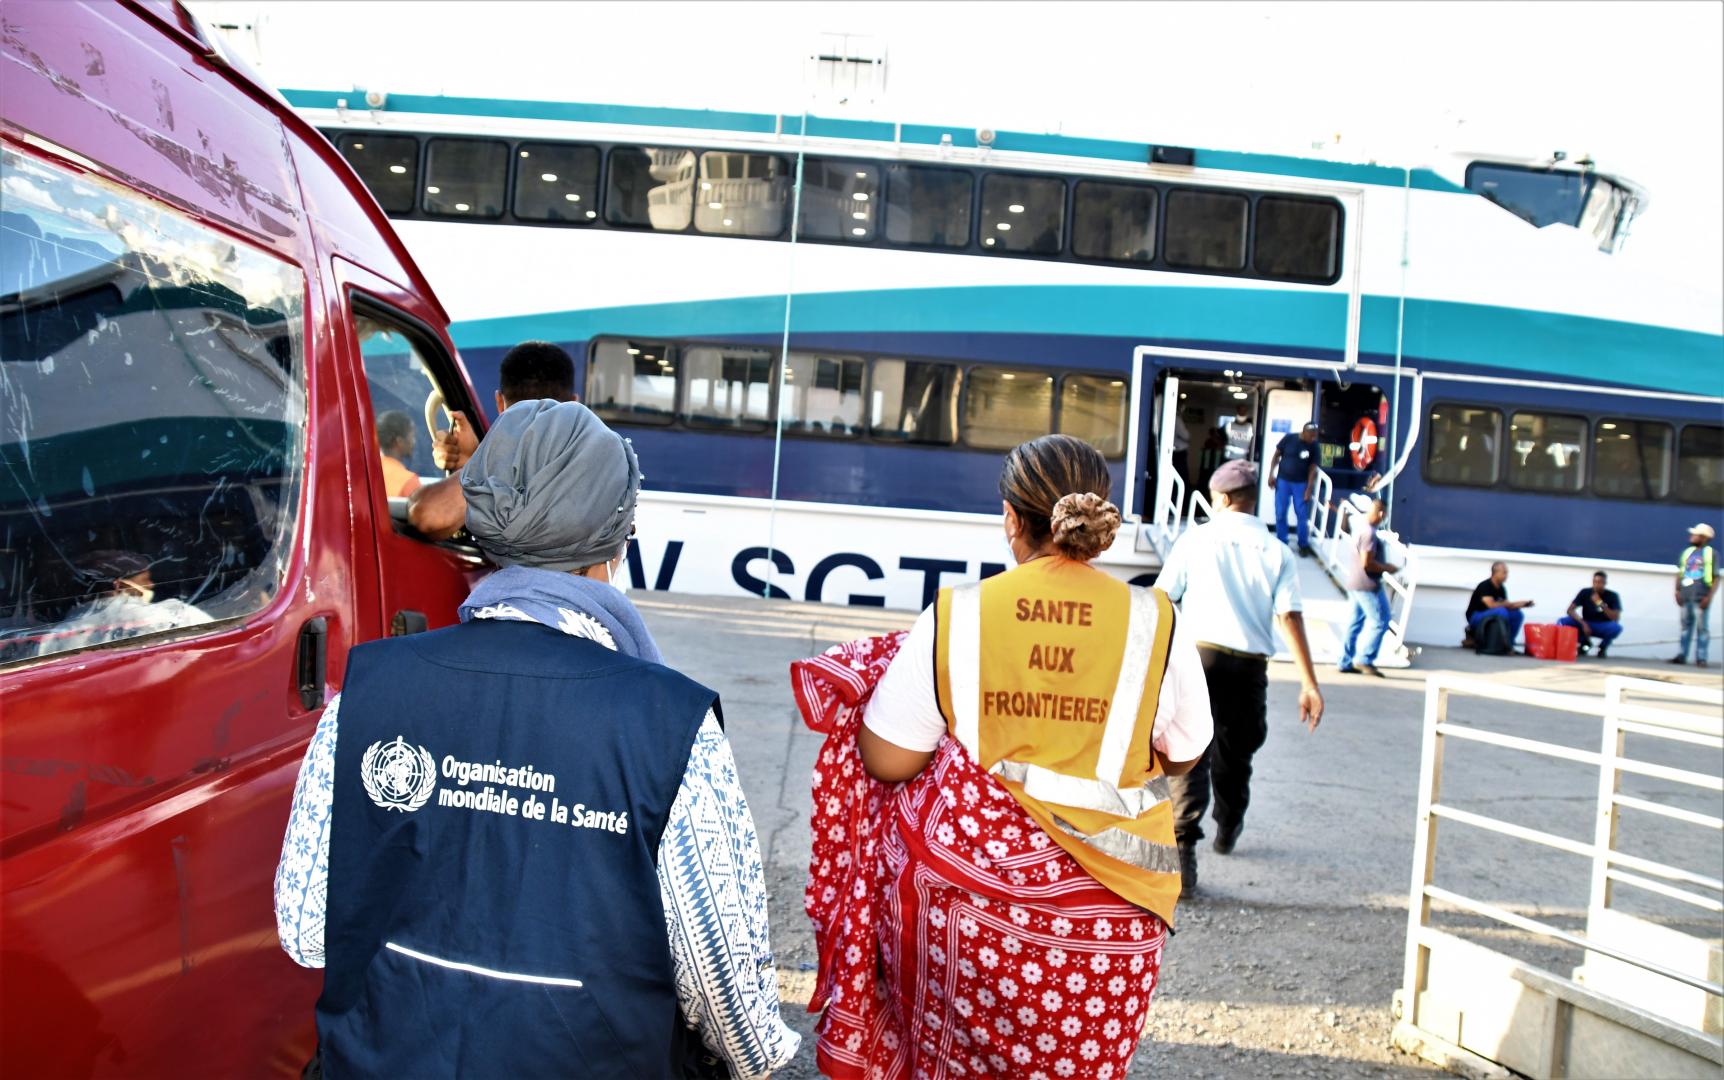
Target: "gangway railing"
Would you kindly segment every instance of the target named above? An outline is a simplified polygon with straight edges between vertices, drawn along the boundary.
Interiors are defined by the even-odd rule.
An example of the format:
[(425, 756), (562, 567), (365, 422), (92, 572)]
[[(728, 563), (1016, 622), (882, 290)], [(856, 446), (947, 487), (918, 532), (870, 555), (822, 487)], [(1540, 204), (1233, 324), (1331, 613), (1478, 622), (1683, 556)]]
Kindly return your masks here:
[(1156, 486), (1156, 500), (1147, 531), (1152, 545), (1160, 556), (1165, 558), (1180, 533), (1184, 520), (1182, 512), (1187, 484), (1175, 469), (1166, 468)]
[[(1637, 810), (1716, 832), (1724, 829), (1719, 816), (1621, 794), (1620, 778), (1630, 773), (1717, 794), (1724, 791), (1724, 776), (1627, 757), (1623, 737), (1630, 734), (1715, 750), (1724, 749), (1724, 690), (1611, 676), (1601, 699), (1437, 674), (1427, 681), (1414, 859), (1402, 988), (1396, 995), (1396, 1045), (1452, 1068), (1479, 1067), (1479, 1058), (1536, 1078), (1600, 1075), (1599, 1062), (1609, 1062), (1613, 1077), (1713, 1075), (1724, 1063), (1719, 1017), (1724, 1003), (1717, 943), (1642, 919), (1642, 933), (1624, 933), (1607, 917), (1616, 886), (1639, 888), (1714, 914), (1724, 910), (1724, 879), (1617, 850), (1616, 833), (1620, 810)], [(1590, 843), (1451, 806), (1441, 801), (1445, 744), (1455, 739), (1599, 768), (1597, 832)], [(1584, 935), (1434, 884), (1440, 821), (1467, 826), (1592, 860), (1592, 900)], [(1448, 720), (1450, 700), (1463, 695), (1601, 719), (1603, 747), (1597, 752)], [(1539, 937), (1586, 950), (1587, 962), (1570, 976), (1546, 971), (1432, 926), (1433, 902)], [(1710, 716), (1624, 700), (1628, 694), (1709, 707)], [(1603, 963), (1612, 977), (1587, 981), (1588, 969)], [(1615, 977), (1621, 971), (1639, 972), (1639, 982)]]

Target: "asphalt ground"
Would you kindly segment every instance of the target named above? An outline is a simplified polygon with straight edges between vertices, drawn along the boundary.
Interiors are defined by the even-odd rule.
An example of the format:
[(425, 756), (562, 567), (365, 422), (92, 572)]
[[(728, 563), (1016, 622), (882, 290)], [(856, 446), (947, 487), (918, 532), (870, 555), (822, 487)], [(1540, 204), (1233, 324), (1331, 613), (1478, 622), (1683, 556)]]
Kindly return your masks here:
[[(1508, 687), (1599, 697), (1610, 673), (1719, 688), (1724, 674), (1645, 661), (1596, 659), (1561, 665), (1520, 657), (1482, 658), (1458, 649), (1425, 649), (1410, 668), (1379, 679), (1320, 670), (1328, 711), (1317, 733), (1308, 733), (1296, 722), (1297, 677), (1289, 664), (1270, 665), (1269, 740), (1257, 756), (1247, 826), (1232, 856), (1200, 848), (1200, 896), (1180, 907), (1178, 932), (1164, 953), (1163, 977), (1132, 1077), (1298, 1076), (1353, 1078), (1437, 1075), (1435, 1069), (1390, 1047), (1391, 996), (1401, 983), (1427, 678), (1443, 672)], [(821, 737), (803, 727), (790, 694), (787, 665), (842, 641), (909, 626), (913, 613), (803, 603), (654, 593), (635, 597), (670, 664), (721, 692), (727, 725), (767, 863), (774, 945), (787, 1020), (806, 1035), (798, 1059), (779, 1076), (814, 1077), (811, 1017), (806, 1012), (816, 954), (801, 899), (809, 848), (809, 781)], [(1590, 843), (1596, 826), (1598, 769), (1512, 750), (1448, 740), (1441, 797), (1450, 805)], [(1589, 860), (1459, 825), (1440, 829), (1436, 881), (1455, 891), (1564, 926), (1583, 926), (1590, 879)], [(1449, 717), (1458, 723), (1589, 750), (1600, 748), (1600, 720), (1517, 704), (1489, 695), (1451, 695)], [(1715, 832), (1632, 815), (1623, 821), (1620, 848), (1713, 876), (1721, 869)], [(1438, 912), (1442, 924), (1565, 973), (1581, 956), (1455, 913)], [(1724, 774), (1719, 753), (1635, 736), (1629, 754), (1715, 776)], [(1720, 796), (1660, 780), (1632, 776), (1623, 790), (1644, 798), (1717, 814)], [(1621, 892), (1626, 907), (1669, 921), (1692, 911), (1664, 898)], [(1718, 938), (1718, 918), (1696, 927)]]

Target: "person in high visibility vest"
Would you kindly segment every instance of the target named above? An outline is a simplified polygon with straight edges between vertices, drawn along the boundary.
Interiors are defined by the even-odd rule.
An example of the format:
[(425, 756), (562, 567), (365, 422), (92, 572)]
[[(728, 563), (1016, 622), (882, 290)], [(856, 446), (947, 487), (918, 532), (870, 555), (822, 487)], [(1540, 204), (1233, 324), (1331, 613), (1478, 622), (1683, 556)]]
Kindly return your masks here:
[(1708, 619), (1708, 609), (1719, 588), (1720, 580), (1716, 571), (1716, 555), (1710, 544), (1715, 535), (1713, 526), (1703, 522), (1691, 527), (1688, 547), (1684, 549), (1678, 560), (1675, 587), (1675, 600), (1681, 611), (1681, 630), (1680, 651), (1670, 662), (1676, 664), (1686, 664), (1692, 640), (1696, 667), (1706, 667), (1710, 634)]
[(877, 909), (886, 1035), (822, 1062), (846, 1076), (956, 1076), (970, 1073), (1123, 1076), (1138, 1045), (1181, 883), (1167, 783), (1201, 759), (1213, 730), (1203, 669), (1164, 592), (1129, 585), (1089, 564), (1110, 547), (1121, 522), (1103, 455), (1077, 438), (1052, 434), (1019, 446), (1007, 455), (1000, 481), (1004, 530), (1017, 567), (977, 583), (943, 589), (903, 641), (868, 702), (858, 740), (863, 766), (876, 780), (903, 784), (886, 801), (883, 849), (888, 900)]

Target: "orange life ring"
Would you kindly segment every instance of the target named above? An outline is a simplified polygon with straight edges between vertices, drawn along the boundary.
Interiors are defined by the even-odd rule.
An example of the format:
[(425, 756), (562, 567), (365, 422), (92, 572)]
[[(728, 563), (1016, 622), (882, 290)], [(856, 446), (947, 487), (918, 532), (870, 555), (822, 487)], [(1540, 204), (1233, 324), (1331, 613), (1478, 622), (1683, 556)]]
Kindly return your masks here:
[(1378, 430), (1375, 422), (1370, 416), (1364, 416), (1357, 421), (1352, 430), (1349, 443), (1350, 458), (1354, 468), (1362, 470), (1368, 468), (1376, 456), (1378, 445)]

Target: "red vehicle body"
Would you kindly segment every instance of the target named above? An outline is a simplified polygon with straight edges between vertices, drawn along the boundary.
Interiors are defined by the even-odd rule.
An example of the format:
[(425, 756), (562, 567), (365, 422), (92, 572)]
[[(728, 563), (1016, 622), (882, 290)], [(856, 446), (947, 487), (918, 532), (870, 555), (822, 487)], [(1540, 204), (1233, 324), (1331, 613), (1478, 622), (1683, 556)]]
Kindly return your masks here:
[[(291, 963), (277, 945), (271, 890), (298, 765), (324, 703), (338, 690), (350, 646), (374, 637), (447, 624), (483, 565), (473, 550), (414, 537), (385, 490), (376, 431), (386, 368), (410, 370), (377, 342), (406, 342), (416, 370), (471, 419), (482, 417), (447, 334), (447, 317), (372, 198), (325, 139), (227, 57), (186, 12), (168, 1), (6, 0), (0, 32), (0, 146), (8, 168), (0, 224), (0, 608), (0, 815), (0, 1074), (13, 1077), (296, 1074), (313, 1050), (312, 1009), (322, 978)], [(113, 613), (128, 604), (146, 620), (115, 629)]]

